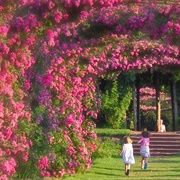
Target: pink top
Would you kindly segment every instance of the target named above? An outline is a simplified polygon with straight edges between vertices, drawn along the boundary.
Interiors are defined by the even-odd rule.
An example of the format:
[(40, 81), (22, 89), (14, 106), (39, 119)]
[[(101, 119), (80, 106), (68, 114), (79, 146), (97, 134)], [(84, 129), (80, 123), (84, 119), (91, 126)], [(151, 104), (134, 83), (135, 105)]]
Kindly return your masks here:
[(137, 143), (141, 143), (141, 146), (149, 146), (150, 138), (144, 138), (142, 137), (140, 141)]

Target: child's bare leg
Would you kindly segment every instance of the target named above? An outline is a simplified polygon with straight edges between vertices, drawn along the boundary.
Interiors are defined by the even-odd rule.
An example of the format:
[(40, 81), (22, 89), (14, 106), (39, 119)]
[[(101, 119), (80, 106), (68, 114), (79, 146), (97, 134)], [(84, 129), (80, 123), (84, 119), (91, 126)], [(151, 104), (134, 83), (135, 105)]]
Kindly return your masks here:
[(148, 158), (144, 158), (146, 159), (143, 161), (145, 161), (144, 168), (145, 169), (147, 169)]
[(148, 158), (144, 158), (145, 163), (148, 163)]
[(143, 157), (142, 156), (141, 165), (141, 169), (144, 169), (145, 158)]
[(128, 164), (125, 164), (125, 175), (127, 175), (127, 172)]
[(125, 164), (125, 175), (127, 172), (127, 164)]
[(125, 175), (129, 175), (130, 168), (130, 164), (125, 164)]

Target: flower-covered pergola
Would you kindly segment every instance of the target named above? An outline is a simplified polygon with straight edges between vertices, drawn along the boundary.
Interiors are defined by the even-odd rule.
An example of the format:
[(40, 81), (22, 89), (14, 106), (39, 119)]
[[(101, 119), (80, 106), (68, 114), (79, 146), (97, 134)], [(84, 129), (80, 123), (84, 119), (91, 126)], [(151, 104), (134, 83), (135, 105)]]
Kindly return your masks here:
[(96, 88), (99, 78), (104, 77), (113, 78), (121, 71), (143, 72), (149, 69), (153, 72), (161, 67), (166, 67), (166, 71), (172, 71), (171, 65), (179, 66), (180, 62), (179, 48), (180, 42), (180, 5), (174, 1), (165, 4), (153, 1), (138, 0), (131, 2), (124, 0), (44, 0), (0, 0), (0, 116), (0, 179), (5, 180), (13, 176), (25, 178), (39, 175), (45, 177), (49, 176), (62, 177), (67, 174), (72, 174), (90, 167), (92, 163), (92, 154), (96, 149), (94, 126), (92, 119), (97, 117), (99, 101), (97, 97)]
[[(136, 86), (135, 93), (134, 91), (136, 97), (133, 100), (135, 105), (134, 110), (134, 122), (136, 123), (135, 130), (142, 130), (145, 128), (143, 124), (143, 121), (147, 121), (144, 116), (142, 112), (146, 113), (147, 115), (149, 111), (154, 112), (155, 112), (156, 116), (155, 123), (153, 129), (151, 128), (151, 132), (152, 130), (159, 132), (160, 132), (160, 123), (161, 119), (164, 119), (162, 117), (168, 118), (167, 126), (169, 123), (169, 128), (173, 131), (177, 131), (178, 129), (178, 101), (177, 99), (178, 95), (177, 91), (176, 82), (174, 78), (173, 77), (173, 73), (169, 71), (165, 71), (165, 73), (163, 73), (163, 69), (159, 69), (157, 70), (152, 73), (148, 71), (144, 73), (136, 74)], [(146, 80), (148, 86), (142, 87), (141, 86), (142, 83), (140, 82), (142, 79), (147, 79), (147, 75), (148, 76), (149, 81)]]

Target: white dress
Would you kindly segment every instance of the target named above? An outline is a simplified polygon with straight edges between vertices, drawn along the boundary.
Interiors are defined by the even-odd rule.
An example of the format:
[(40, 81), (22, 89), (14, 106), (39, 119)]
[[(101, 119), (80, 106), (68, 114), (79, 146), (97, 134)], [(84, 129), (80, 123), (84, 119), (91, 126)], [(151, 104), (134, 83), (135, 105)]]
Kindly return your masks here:
[(122, 158), (124, 163), (127, 164), (134, 164), (135, 162), (134, 156), (133, 153), (133, 148), (132, 144), (128, 143), (123, 145), (123, 149)]
[(140, 143), (141, 143), (140, 151), (140, 155), (145, 158), (149, 158), (150, 156), (150, 147), (149, 149), (150, 138), (143, 138), (143, 136), (139, 142)]
[(166, 132), (166, 128), (165, 125), (162, 124), (160, 128), (161, 133), (162, 132)]
[(149, 158), (150, 156), (150, 151), (149, 146), (141, 146), (140, 149), (140, 155), (145, 158)]

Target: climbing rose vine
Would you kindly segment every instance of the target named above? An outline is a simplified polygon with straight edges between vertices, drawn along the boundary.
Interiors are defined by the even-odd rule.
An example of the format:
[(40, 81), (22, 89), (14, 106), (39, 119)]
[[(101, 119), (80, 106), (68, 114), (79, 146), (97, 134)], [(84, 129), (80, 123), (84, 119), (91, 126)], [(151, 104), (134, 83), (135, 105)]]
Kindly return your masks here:
[(171, 67), (177, 67), (180, 63), (179, 47), (180, 43), (180, 9), (179, 4), (162, 4), (158, 5), (152, 0), (151, 4), (145, 0), (138, 0), (131, 4), (126, 3), (126, 0), (53, 0), (0, 0), (0, 116), (0, 179), (5, 180), (13, 176), (24, 178), (28, 176), (47, 176), (62, 177), (67, 174), (72, 174), (90, 167), (92, 163), (92, 153), (96, 151), (96, 135), (94, 131), (94, 121), (97, 117), (99, 100), (96, 90), (99, 78), (106, 77), (111, 78), (121, 71), (145, 71), (150, 68), (151, 72), (160, 68), (164, 71), (171, 71)]

